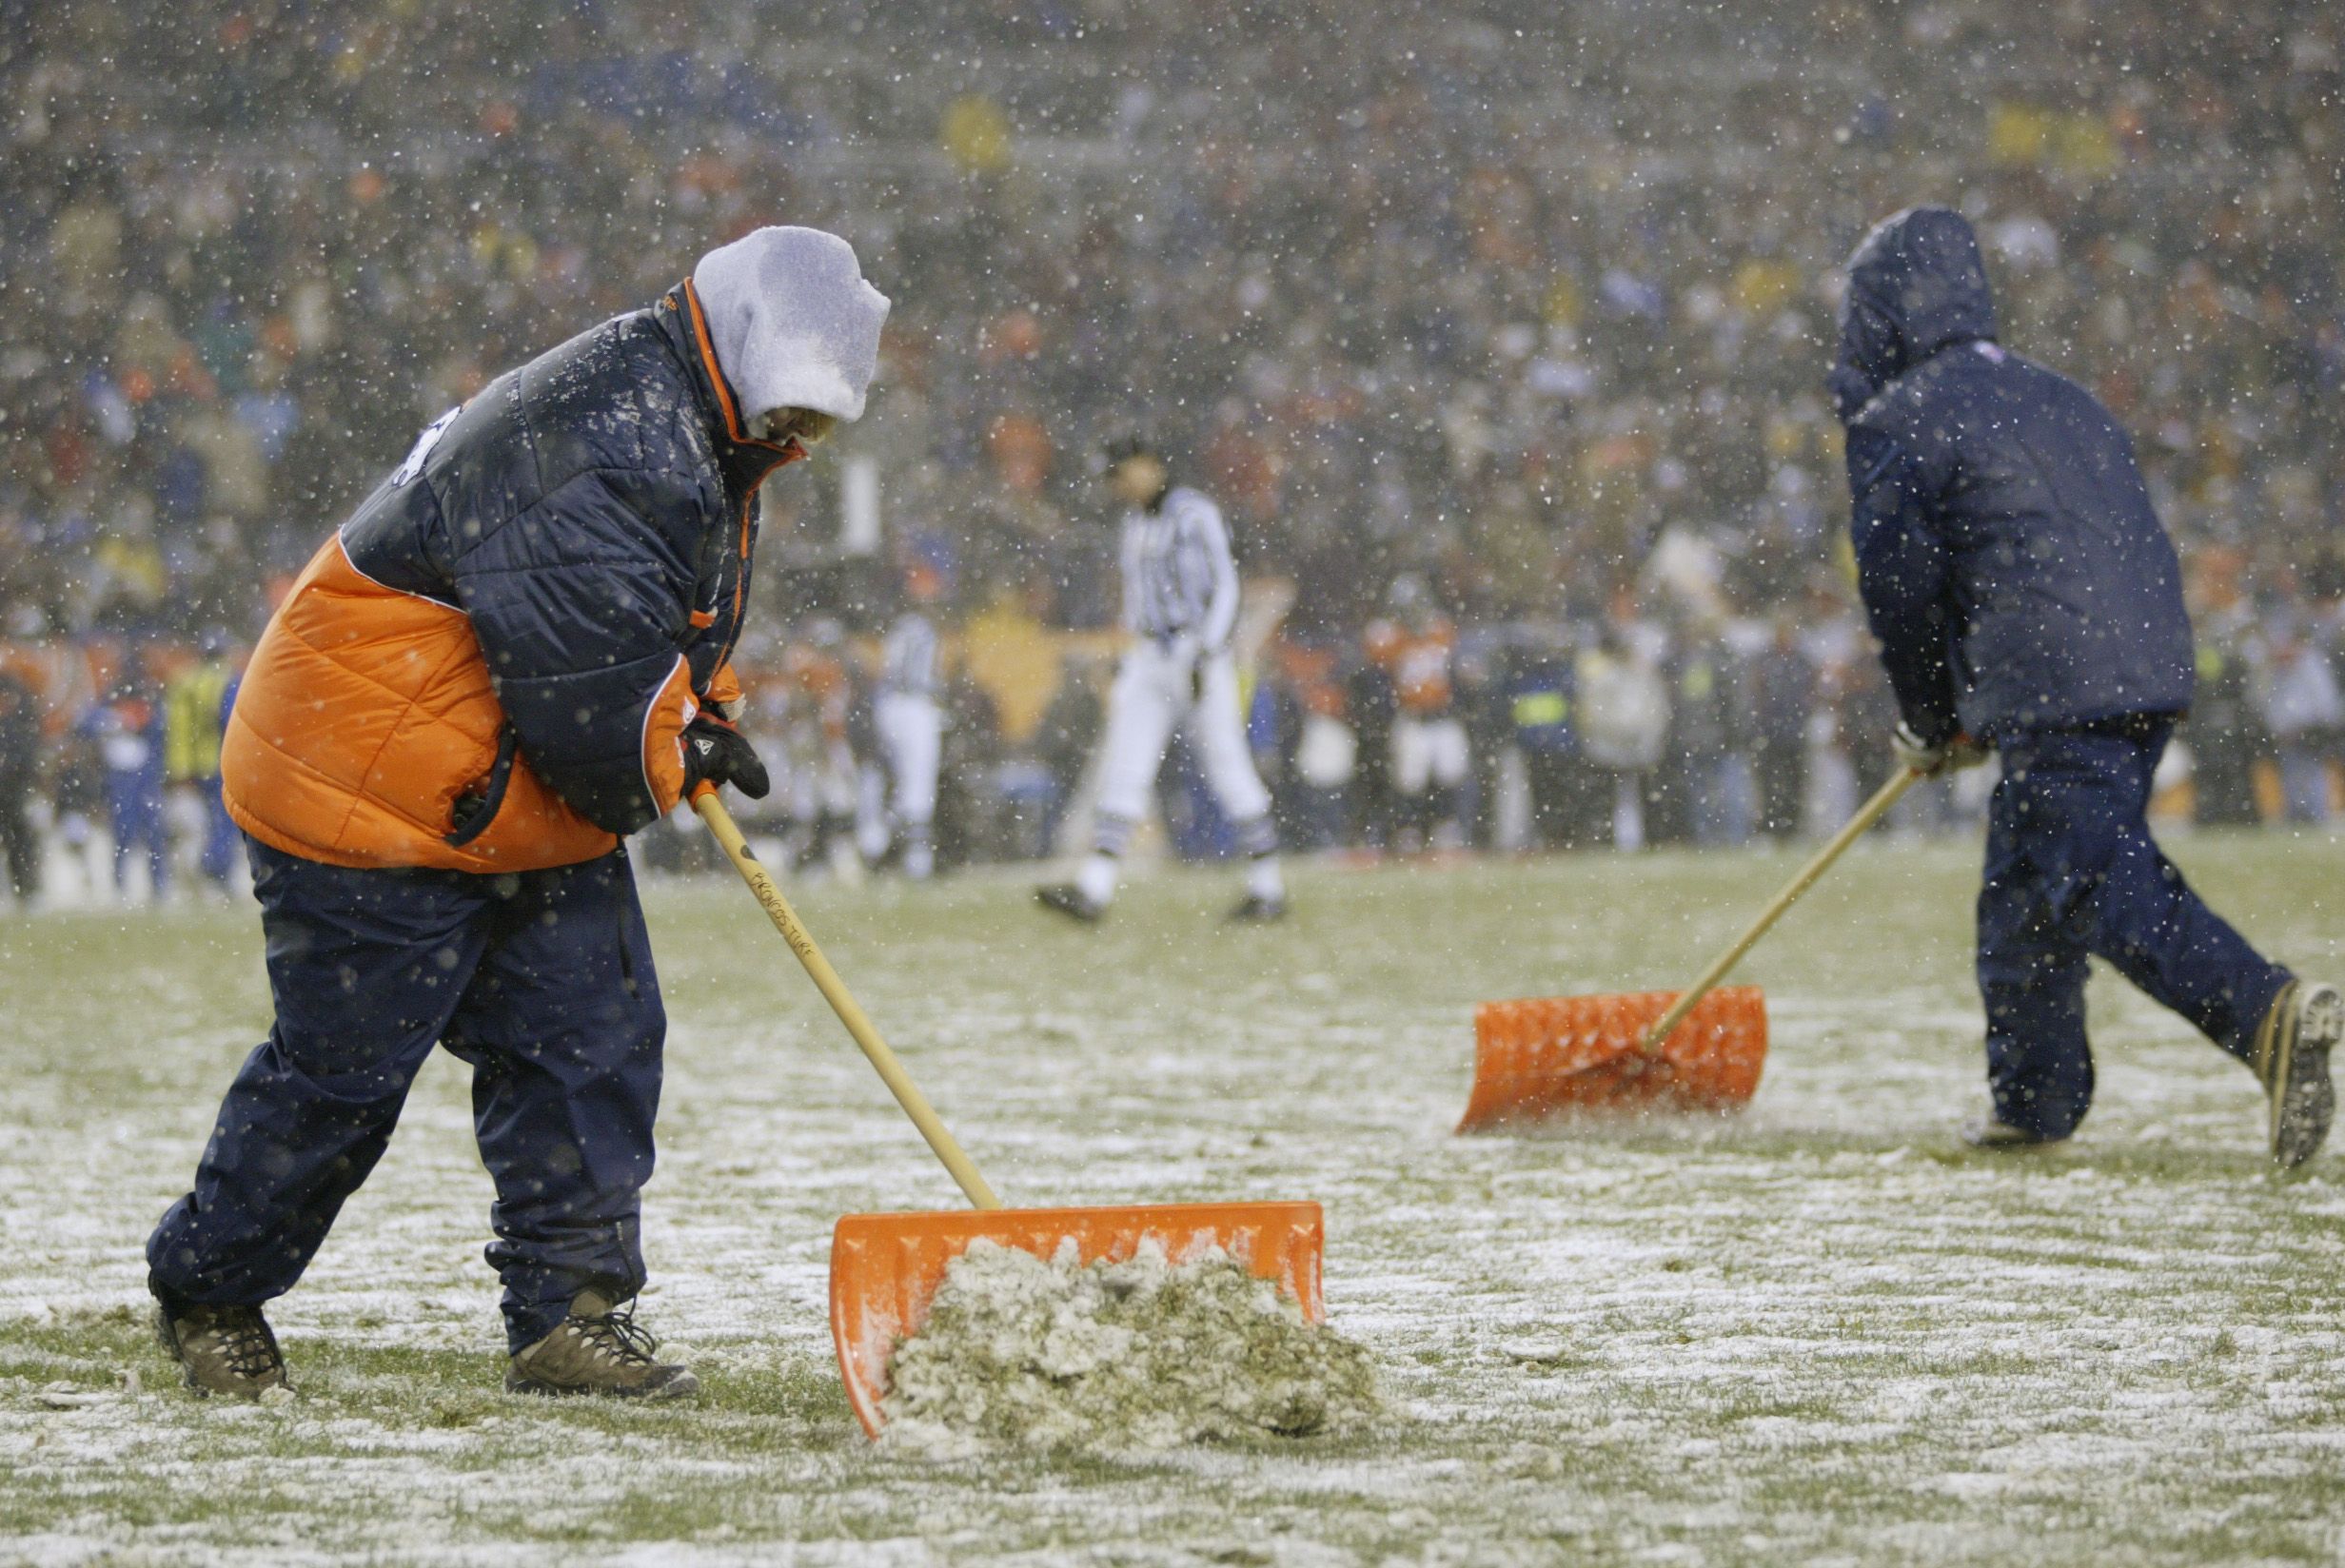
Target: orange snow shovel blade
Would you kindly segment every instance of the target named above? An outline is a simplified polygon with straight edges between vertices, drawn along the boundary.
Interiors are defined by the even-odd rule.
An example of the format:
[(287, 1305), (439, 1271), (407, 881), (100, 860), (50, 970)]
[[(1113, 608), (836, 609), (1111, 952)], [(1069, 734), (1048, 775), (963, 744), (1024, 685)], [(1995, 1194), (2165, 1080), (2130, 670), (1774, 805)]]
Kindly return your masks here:
[(1320, 1205), (1313, 1202), (1244, 1203), (884, 1213), (843, 1216), (835, 1227), (830, 1280), (831, 1323), (844, 1383), (855, 1413), (869, 1435), (878, 1436), (890, 1358), (897, 1343), (919, 1329), (950, 1263), (980, 1238), (1050, 1259), (1071, 1238), (1082, 1263), (1125, 1260), (1153, 1239), (1176, 1264), (1216, 1246), (1295, 1299), (1307, 1322), (1324, 1322), (1321, 1273), (1325, 1232)]
[(1898, 772), (1794, 875), (1744, 931), (1684, 991), (1581, 996), (1486, 1004), (1476, 1011), (1477, 1071), (1459, 1132), (1485, 1130), (1573, 1110), (1660, 1108), (1730, 1110), (1747, 1102), (1758, 1088), (1767, 1046), (1764, 996), (1757, 988), (1722, 988), (1719, 983), (1803, 895), (1927, 773), (1910, 766)]
[(1469, 1101), (1457, 1131), (1483, 1131), (1567, 1112), (1626, 1109), (1730, 1110), (1748, 1101), (1758, 1088), (1766, 1050), (1766, 1021), (1763, 993), (1752, 986), (1711, 990), (1649, 1053), (1643, 1045), (1645, 1034), (1675, 1002), (1679, 992), (1654, 992), (1503, 1001), (1484, 1004), (1476, 1011), (1476, 1069)]

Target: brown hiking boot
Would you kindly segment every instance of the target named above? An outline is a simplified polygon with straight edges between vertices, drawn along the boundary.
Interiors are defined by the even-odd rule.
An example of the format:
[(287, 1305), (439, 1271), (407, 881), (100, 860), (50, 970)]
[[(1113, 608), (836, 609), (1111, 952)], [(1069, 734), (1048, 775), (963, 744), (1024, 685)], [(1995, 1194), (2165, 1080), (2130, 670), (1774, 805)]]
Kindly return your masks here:
[(2272, 1004), (2256, 1035), (2249, 1060), (2269, 1098), (2269, 1146), (2274, 1162), (2285, 1169), (2301, 1166), (2316, 1153), (2327, 1136), (2335, 1105), (2329, 1070), (2329, 1052), (2345, 1033), (2345, 1000), (2335, 987), (2291, 982)]
[(184, 1367), (186, 1385), (201, 1398), (216, 1394), (255, 1399), (271, 1389), (290, 1389), (278, 1343), (259, 1306), (211, 1305), (157, 1298), (156, 1334), (164, 1347)]
[(625, 1308), (591, 1289), (576, 1298), (565, 1320), (550, 1335), (512, 1356), (505, 1380), (506, 1391), (552, 1396), (593, 1395), (621, 1398), (673, 1399), (698, 1394), (698, 1380), (685, 1366), (656, 1362), (658, 1340), (634, 1323), (632, 1305)]

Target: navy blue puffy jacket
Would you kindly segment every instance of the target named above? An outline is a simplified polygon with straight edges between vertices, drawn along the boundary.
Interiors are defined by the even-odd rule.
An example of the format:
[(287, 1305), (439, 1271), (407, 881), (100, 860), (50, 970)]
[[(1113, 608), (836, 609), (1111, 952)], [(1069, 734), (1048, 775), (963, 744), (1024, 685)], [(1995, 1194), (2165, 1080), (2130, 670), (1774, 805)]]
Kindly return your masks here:
[(682, 284), (649, 308), (613, 318), (500, 378), (419, 442), (410, 460), (365, 501), (341, 532), (352, 564), (380, 584), (460, 607), (467, 614), (520, 752), (539, 776), (593, 824), (621, 836), (648, 825), (667, 803), (652, 797), (644, 746), (652, 707), (680, 699), (678, 656), (687, 662), (692, 692), (704, 695), (738, 637), (755, 544), (757, 490), (765, 476), (798, 451), (745, 438), (732, 398), (695, 327), (696, 304)]
[(1961, 730), (1980, 738), (2186, 709), (2194, 689), (2193, 645), (2175, 549), (2155, 512), (2126, 435), (2093, 396), (2059, 375), (2000, 347), (1985, 270), (1968, 223), (1946, 207), (1915, 207), (1877, 226), (1853, 255), (1831, 387), (1847, 425), (1853, 541), (1863, 601), (1904, 719), (1927, 741), (1941, 741)]

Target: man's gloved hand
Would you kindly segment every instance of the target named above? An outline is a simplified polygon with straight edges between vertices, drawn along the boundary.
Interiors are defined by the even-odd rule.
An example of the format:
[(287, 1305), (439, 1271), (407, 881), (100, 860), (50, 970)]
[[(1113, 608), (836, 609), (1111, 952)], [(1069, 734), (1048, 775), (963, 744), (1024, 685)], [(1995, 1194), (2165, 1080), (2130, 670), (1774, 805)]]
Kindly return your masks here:
[(1987, 750), (1966, 735), (1959, 733), (1943, 741), (1934, 744), (1923, 741), (1908, 724), (1901, 722), (1893, 732), (1891, 747), (1899, 766), (1934, 777), (1947, 772), (1959, 771), (1984, 763)]
[(686, 726), (681, 736), (685, 779), (684, 797), (689, 800), (701, 783), (721, 785), (729, 783), (750, 799), (762, 799), (770, 793), (771, 783), (767, 769), (749, 741), (733, 723), (710, 711), (702, 710)]

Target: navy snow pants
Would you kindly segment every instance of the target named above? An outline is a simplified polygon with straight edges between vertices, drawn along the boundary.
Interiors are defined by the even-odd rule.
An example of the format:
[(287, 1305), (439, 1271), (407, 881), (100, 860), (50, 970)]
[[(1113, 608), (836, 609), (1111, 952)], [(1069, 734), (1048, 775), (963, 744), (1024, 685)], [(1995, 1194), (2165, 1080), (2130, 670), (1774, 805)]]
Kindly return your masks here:
[(572, 867), (492, 876), (433, 870), (355, 870), (324, 865), (248, 842), (277, 1020), (268, 1039), (250, 1054), (225, 1099), (191, 1191), (166, 1213), (147, 1249), (155, 1284), (193, 1303), (260, 1304), (290, 1289), (384, 1149), (414, 1076), (438, 1044), (471, 1065), (478, 1146), (496, 1190), (488, 1261), (502, 1275), (508, 1337), (517, 1350), (549, 1334), (589, 1283), (623, 1299), (642, 1284), (638, 1193), (652, 1173), (665, 1019), (626, 851)]
[(2023, 733), (2000, 740), (2002, 777), (1994, 794), (1978, 912), (1978, 974), (1986, 1010), (1988, 1071), (1996, 1112), (2007, 1124), (2057, 1137), (2071, 1133), (2089, 1108), (2095, 1077), (2085, 1031), (2084, 996), (2088, 954), (2099, 955), (2154, 999), (2180, 1014), (2220, 1047), (2245, 1060), (2264, 1013), (2291, 976), (2265, 959), (2199, 899), (2150, 836), (2145, 815), (2153, 774), (2173, 727), (2165, 717), (2141, 717), (2090, 730)]

